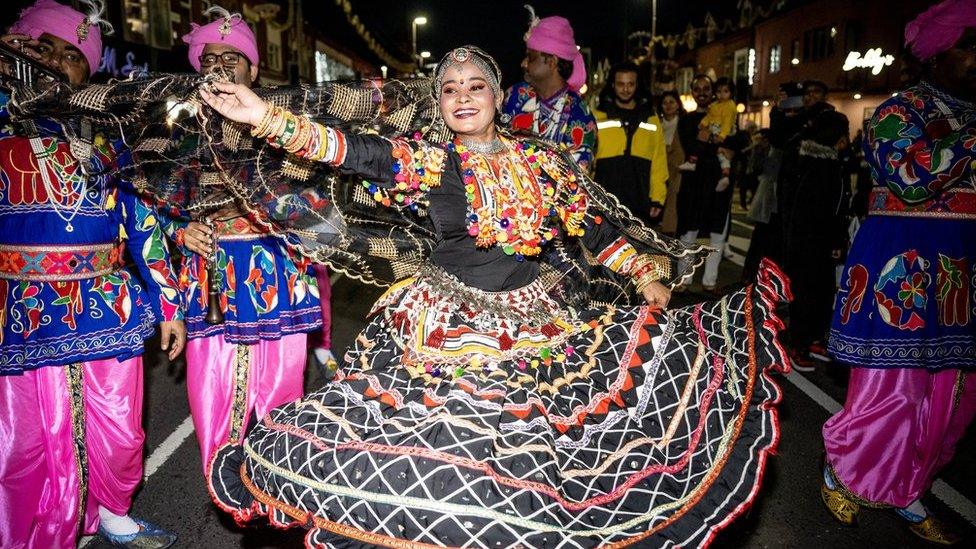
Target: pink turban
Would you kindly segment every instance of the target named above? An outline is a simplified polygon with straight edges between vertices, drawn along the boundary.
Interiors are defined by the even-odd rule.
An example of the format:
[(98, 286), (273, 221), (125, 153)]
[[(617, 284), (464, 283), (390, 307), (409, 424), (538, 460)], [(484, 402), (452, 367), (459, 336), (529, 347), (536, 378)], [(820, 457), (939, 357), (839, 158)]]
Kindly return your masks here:
[(905, 26), (905, 44), (916, 58), (922, 61), (926, 61), (936, 55), (949, 49), (959, 40), (966, 28), (976, 27), (976, 0), (946, 0), (928, 9)]
[(87, 60), (91, 76), (95, 73), (100, 65), (102, 50), (102, 40), (100, 24), (104, 23), (100, 17), (101, 13), (93, 8), (97, 13), (87, 15), (52, 0), (37, 0), (35, 4), (22, 10), (18, 20), (8, 29), (7, 33), (27, 35), (36, 40), (43, 34), (46, 33), (66, 41), (79, 49)]
[(563, 60), (572, 61), (573, 65), (573, 71), (566, 83), (572, 91), (579, 91), (586, 82), (586, 72), (584, 60), (575, 43), (573, 30), (568, 20), (562, 17), (554, 16), (541, 19), (535, 19), (533, 11), (533, 21), (525, 37), (527, 48), (553, 55)]
[(239, 14), (227, 15), (203, 26), (191, 23), (191, 31), (182, 37), (183, 41), (189, 45), (189, 61), (196, 71), (201, 71), (200, 57), (206, 44), (226, 44), (238, 50), (255, 66), (259, 65), (259, 56), (256, 38), (248, 25), (244, 22)]

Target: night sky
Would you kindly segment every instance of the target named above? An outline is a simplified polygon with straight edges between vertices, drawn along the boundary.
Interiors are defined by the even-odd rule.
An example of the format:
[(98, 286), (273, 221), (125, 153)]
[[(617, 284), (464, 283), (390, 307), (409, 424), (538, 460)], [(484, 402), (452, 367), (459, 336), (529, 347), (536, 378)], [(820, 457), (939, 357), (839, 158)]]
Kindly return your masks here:
[[(524, 54), (523, 36), (528, 27), (528, 13), (523, 6), (528, 0), (351, 0), (353, 11), (387, 50), (402, 61), (409, 61), (411, 49), (410, 23), (415, 16), (425, 15), (429, 22), (418, 30), (418, 51), (430, 50), (434, 61), (454, 47), (466, 44), (478, 45), (496, 57), (503, 70), (506, 85), (521, 79), (519, 64)], [(531, 0), (538, 16), (560, 15), (568, 18), (574, 27), (577, 44), (591, 48), (594, 62), (607, 58), (613, 63), (625, 57), (627, 35), (638, 30), (649, 31), (651, 23), (651, 0)], [(658, 33), (681, 33), (690, 21), (694, 26), (702, 26), (706, 12), (711, 12), (719, 20), (738, 17), (737, 1), (658, 0)], [(305, 20), (345, 47), (378, 66), (383, 64), (357, 35), (334, 0), (303, 0)], [(33, 0), (12, 0), (0, 16), (0, 23), (4, 28), (13, 21), (21, 7), (31, 4)], [(118, 11), (122, 0), (107, 0)], [(766, 5), (774, 0), (753, 0), (753, 4)], [(178, 43), (179, 56), (185, 55), (185, 47)], [(117, 29), (115, 40), (121, 37), (121, 29)], [(278, 0), (278, 4), (287, 5), (286, 0)], [(803, 0), (788, 0), (793, 4)]]
[[(418, 30), (418, 51), (429, 50), (433, 59), (437, 59), (452, 48), (466, 44), (478, 45), (497, 58), (505, 74), (505, 83), (509, 84), (521, 78), (519, 64), (524, 53), (523, 37), (528, 25), (528, 13), (523, 7), (527, 0), (352, 0), (353, 9), (370, 31), (389, 51), (405, 61), (410, 58), (411, 22), (415, 16), (425, 15), (429, 22)], [(594, 62), (606, 57), (613, 62), (624, 59), (626, 35), (638, 30), (650, 31), (651, 21), (651, 0), (599, 0), (577, 1), (533, 0), (538, 17), (560, 15), (568, 18), (573, 26), (578, 45), (593, 49)], [(706, 11), (711, 11), (719, 19), (737, 16), (736, 2), (732, 0), (709, 2), (697, 0), (658, 0), (658, 33), (683, 32), (689, 21), (701, 27)], [(308, 21), (349, 41), (355, 40), (336, 27), (337, 22), (331, 19), (337, 15), (329, 6), (314, 10), (310, 7), (317, 4), (335, 4), (330, 0), (304, 3)]]

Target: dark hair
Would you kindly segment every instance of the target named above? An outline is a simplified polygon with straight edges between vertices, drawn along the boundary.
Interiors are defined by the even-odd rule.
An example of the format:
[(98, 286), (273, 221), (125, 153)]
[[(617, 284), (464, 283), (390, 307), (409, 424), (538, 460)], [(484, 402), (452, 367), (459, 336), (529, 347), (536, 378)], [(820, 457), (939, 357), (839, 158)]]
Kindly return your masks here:
[(818, 88), (825, 97), (829, 91), (827, 84), (821, 81), (817, 80), (808, 80), (803, 82), (804, 93), (806, 89), (811, 87)]
[(616, 64), (611, 67), (608, 73), (607, 82), (611, 84), (615, 81), (616, 75), (619, 73), (626, 73), (633, 72), (639, 76), (640, 72), (638, 67), (635, 63), (628, 61), (624, 61)]
[(557, 71), (560, 76), (565, 80), (569, 80), (573, 72), (574, 67), (572, 61), (562, 59), (557, 57)]
[(635, 73), (637, 76), (637, 86), (635, 91), (634, 98), (638, 105), (645, 103), (647, 99), (643, 80), (638, 67), (634, 62), (625, 61), (613, 65), (610, 69), (605, 83), (599, 97), (599, 106), (600, 110), (605, 110), (611, 106), (615, 98), (613, 87), (617, 74), (626, 73)]
[(656, 107), (658, 115), (663, 118), (664, 114), (663, 107), (663, 102), (666, 97), (672, 97), (678, 103), (678, 115), (680, 116), (686, 114), (682, 101), (679, 94), (676, 90), (668, 90), (663, 92), (659, 95), (656, 103)]
[(834, 146), (841, 138), (849, 135), (849, 119), (843, 114), (831, 109), (822, 112), (814, 118), (811, 125), (806, 134), (806, 138), (810, 139), (822, 145), (829, 146)]
[(730, 78), (726, 77), (719, 77), (715, 82), (713, 86), (713, 91), (717, 92), (718, 88), (724, 86), (728, 87), (731, 96), (734, 97), (735, 95), (735, 86), (733, 82)]
[(543, 53), (541, 54), (547, 57), (553, 57), (556, 61), (556, 69), (559, 76), (565, 80), (568, 80), (572, 74), (573, 70), (573, 62), (571, 61), (560, 58), (553, 54), (547, 53)]

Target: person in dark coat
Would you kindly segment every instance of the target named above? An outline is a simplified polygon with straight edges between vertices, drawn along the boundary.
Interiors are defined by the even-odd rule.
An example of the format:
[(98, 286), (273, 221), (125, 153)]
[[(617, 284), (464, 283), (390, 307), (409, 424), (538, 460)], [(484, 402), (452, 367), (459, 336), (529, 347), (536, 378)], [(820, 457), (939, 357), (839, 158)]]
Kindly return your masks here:
[(790, 276), (794, 299), (790, 306), (789, 332), (794, 355), (794, 367), (800, 370), (812, 369), (814, 363), (808, 358), (810, 346), (823, 341), (830, 327), (833, 297), (835, 292), (835, 268), (847, 243), (847, 231), (850, 194), (843, 163), (838, 153), (848, 144), (849, 123), (846, 116), (833, 110), (825, 110), (813, 119), (810, 127), (804, 131), (797, 152), (796, 166), (792, 173), (792, 178), (782, 181), (793, 190), (791, 194), (792, 203), (784, 205), (784, 265)]

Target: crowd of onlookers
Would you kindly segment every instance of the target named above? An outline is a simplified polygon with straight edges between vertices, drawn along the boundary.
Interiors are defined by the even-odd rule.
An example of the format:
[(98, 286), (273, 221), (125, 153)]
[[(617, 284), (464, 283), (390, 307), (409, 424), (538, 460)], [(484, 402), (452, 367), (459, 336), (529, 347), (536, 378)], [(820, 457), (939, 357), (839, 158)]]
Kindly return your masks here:
[[(817, 81), (784, 84), (769, 116), (769, 127), (760, 129), (752, 120), (740, 124), (734, 102), (734, 83), (729, 79), (696, 75), (690, 89), (696, 108), (688, 112), (677, 90), (667, 89), (652, 98), (638, 82), (638, 67), (628, 62), (613, 66), (594, 112), (599, 128), (594, 170), (596, 179), (610, 190), (641, 219), (689, 244), (704, 237), (715, 250), (707, 259), (702, 274), (702, 291), (720, 296), (724, 289), (718, 285), (718, 270), (731, 228), (731, 206), (736, 199), (754, 228), (741, 279), (752, 280), (763, 257), (774, 259), (791, 278), (794, 296), (788, 333), (794, 367), (802, 370), (813, 367), (812, 358), (826, 358), (825, 337), (829, 328), (838, 270), (854, 230), (866, 213), (872, 183), (863, 158), (861, 128), (851, 139), (849, 119), (829, 105), (827, 84)], [(648, 166), (620, 167), (626, 155), (646, 157)], [(654, 139), (641, 140), (641, 130), (658, 133), (656, 149)], [(675, 291), (684, 291), (692, 281), (686, 279)], [(621, 135), (632, 135), (626, 144), (618, 143)]]

